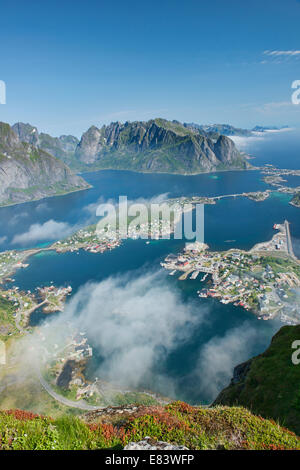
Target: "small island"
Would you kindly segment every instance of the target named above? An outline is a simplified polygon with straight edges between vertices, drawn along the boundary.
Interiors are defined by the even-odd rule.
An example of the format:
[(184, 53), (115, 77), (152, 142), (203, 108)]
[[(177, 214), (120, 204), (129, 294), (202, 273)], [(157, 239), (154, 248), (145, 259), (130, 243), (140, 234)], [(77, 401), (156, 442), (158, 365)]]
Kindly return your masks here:
[(300, 191), (295, 194), (290, 202), (290, 204), (296, 207), (300, 208)]
[(280, 169), (277, 168), (272, 165), (266, 165), (261, 168), (261, 174), (265, 176), (263, 176), (263, 181), (268, 184), (276, 188), (277, 191), (281, 193), (286, 194), (292, 195), (292, 200), (291, 198), (290, 204), (298, 208), (300, 207), (300, 186), (294, 187), (290, 187), (283, 184), (288, 182), (282, 177), (286, 176), (295, 176), (300, 177), (300, 170)]

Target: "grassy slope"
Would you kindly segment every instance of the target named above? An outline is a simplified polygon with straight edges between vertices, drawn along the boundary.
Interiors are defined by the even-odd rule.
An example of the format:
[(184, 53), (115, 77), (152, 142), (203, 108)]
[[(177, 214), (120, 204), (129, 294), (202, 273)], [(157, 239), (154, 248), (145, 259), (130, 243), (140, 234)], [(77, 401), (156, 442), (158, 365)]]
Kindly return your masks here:
[(281, 424), (290, 428), (298, 434), (300, 434), (300, 365), (294, 365), (291, 359), (292, 353), (295, 351), (290, 347), (295, 340), (300, 340), (300, 325), (295, 326), (283, 326), (274, 337), (270, 346), (264, 353), (252, 360), (250, 369), (245, 378), (239, 382), (231, 385), (222, 391), (216, 402), (228, 405), (237, 405), (246, 406), (254, 412), (268, 418), (278, 419)]
[(82, 419), (71, 417), (61, 417), (55, 420), (17, 410), (9, 412), (0, 412), (0, 449), (20, 449), (24, 450), (43, 449), (105, 449), (109, 448), (120, 449), (130, 441), (138, 441), (147, 436), (160, 440), (186, 445), (190, 449), (255, 449), (259, 450), (290, 449), (300, 449), (300, 439), (291, 432), (280, 427), (275, 423), (253, 415), (248, 411), (242, 408), (219, 407), (211, 409), (194, 408), (184, 403), (179, 402), (163, 407), (142, 407), (132, 415), (121, 414), (113, 418), (108, 415), (101, 416), (101, 421), (85, 423)]
[(10, 301), (0, 296), (0, 340), (4, 340), (8, 339), (9, 335), (11, 335), (17, 332), (15, 325), (15, 320), (13, 316), (16, 310), (14, 306), (13, 302)]

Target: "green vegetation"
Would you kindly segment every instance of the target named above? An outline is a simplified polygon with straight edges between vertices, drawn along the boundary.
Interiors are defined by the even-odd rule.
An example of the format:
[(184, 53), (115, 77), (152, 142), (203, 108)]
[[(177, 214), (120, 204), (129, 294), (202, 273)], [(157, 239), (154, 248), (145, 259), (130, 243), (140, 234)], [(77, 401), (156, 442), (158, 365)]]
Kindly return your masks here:
[[(8, 369), (0, 368), (0, 379), (2, 388), (1, 393), (1, 410), (12, 409), (20, 409), (45, 415), (49, 415), (53, 417), (59, 417), (65, 415), (77, 415), (82, 413), (82, 410), (75, 408), (69, 408), (52, 398), (43, 388), (37, 380), (36, 375), (28, 376), (22, 381), (18, 382), (18, 379), (24, 371), (14, 367), (13, 366)], [(7, 349), (7, 358), (9, 362), (11, 355), (10, 350), (11, 345), (9, 343)], [(61, 395), (61, 390), (58, 391)]]
[(48, 450), (52, 449), (63, 450), (94, 449), (122, 449), (129, 441), (138, 441), (148, 436), (158, 440), (185, 445), (190, 449), (244, 449), (269, 450), (300, 449), (300, 440), (295, 434), (279, 426), (275, 423), (253, 415), (244, 408), (238, 408), (218, 407), (210, 409), (195, 408), (179, 401), (165, 407), (156, 406), (140, 407), (132, 414), (125, 411), (121, 414), (113, 415), (105, 414), (91, 421), (90, 416), (87, 423), (84, 416), (80, 419), (75, 417), (65, 416), (55, 419), (48, 418), (19, 410), (0, 412), (0, 449), (7, 450)]
[(16, 309), (13, 302), (12, 302), (0, 295), (0, 339), (5, 341), (6, 340), (18, 331), (15, 325), (15, 321), (14, 316)]
[(285, 273), (289, 271), (294, 272), (299, 278), (300, 276), (300, 265), (289, 258), (282, 258), (271, 256), (264, 256), (259, 259), (259, 264), (265, 268), (268, 264), (271, 267), (275, 275), (281, 272)]
[(291, 346), (295, 340), (300, 340), (300, 325), (294, 326), (283, 326), (273, 338), (270, 347), (262, 354), (254, 358), (248, 362), (248, 366), (243, 368), (246, 373), (240, 373), (238, 378), (233, 383), (223, 390), (217, 399), (215, 403), (227, 405), (237, 405), (246, 406), (254, 412), (268, 418), (272, 418), (278, 420), (281, 424), (290, 428), (298, 434), (300, 433), (300, 365), (294, 365), (292, 361), (292, 355), (294, 351)]
[(300, 207), (300, 192), (298, 193), (296, 193), (293, 197), (291, 201), (291, 204), (297, 207)]

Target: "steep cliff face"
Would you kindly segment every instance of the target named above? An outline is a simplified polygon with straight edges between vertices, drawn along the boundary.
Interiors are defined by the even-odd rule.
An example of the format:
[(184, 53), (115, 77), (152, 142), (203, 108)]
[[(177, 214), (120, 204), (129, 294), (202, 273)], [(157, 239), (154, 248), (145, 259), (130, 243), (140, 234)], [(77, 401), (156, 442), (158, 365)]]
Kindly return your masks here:
[(116, 169), (155, 172), (165, 172), (186, 174), (224, 170), (246, 169), (250, 167), (246, 160), (237, 150), (234, 143), (227, 137), (216, 132), (211, 133), (207, 132), (199, 126), (183, 124), (177, 121), (169, 121), (162, 119), (156, 119), (145, 122), (140, 121), (123, 123), (117, 122), (99, 128), (92, 126), (83, 134), (80, 141), (74, 136), (62, 136), (55, 138), (43, 133), (39, 134), (36, 128), (28, 124), (18, 123), (14, 125), (13, 129), (21, 140), (38, 147), (48, 152), (67, 163), (72, 169), (81, 170)]
[[(4, 123), (0, 123), (0, 205), (17, 203), (78, 190), (90, 187), (81, 177), (75, 176), (64, 163), (30, 143), (22, 142), (9, 125)], [(35, 141), (35, 134), (31, 128), (32, 141)]]
[(216, 405), (238, 405), (245, 406), (255, 413), (267, 418), (273, 418), (299, 435), (300, 433), (300, 364), (294, 364), (292, 360), (292, 354), (296, 352), (292, 347), (293, 343), (300, 340), (300, 325), (295, 326), (283, 326), (273, 338), (270, 346), (264, 353), (236, 367), (230, 385), (221, 392), (214, 403)]
[(195, 173), (199, 172), (232, 169), (247, 169), (249, 165), (243, 156), (238, 151), (233, 142), (225, 136), (217, 135), (215, 139), (211, 139), (199, 130), (186, 127), (177, 121), (169, 121), (161, 119), (157, 119), (146, 122), (135, 122), (122, 124), (118, 122), (112, 123), (99, 129), (93, 126), (83, 135), (75, 153), (76, 160), (84, 164), (96, 166), (100, 168), (107, 168), (128, 169), (144, 171), (184, 173)]
[(63, 135), (59, 137), (53, 137), (48, 134), (44, 133), (39, 133), (37, 128), (28, 124), (20, 123), (20, 122), (13, 125), (12, 128), (15, 133), (19, 138), (20, 141), (28, 143), (37, 147), (64, 161), (68, 165), (72, 164), (72, 160), (74, 156), (74, 153), (79, 142), (77, 138), (71, 135)]

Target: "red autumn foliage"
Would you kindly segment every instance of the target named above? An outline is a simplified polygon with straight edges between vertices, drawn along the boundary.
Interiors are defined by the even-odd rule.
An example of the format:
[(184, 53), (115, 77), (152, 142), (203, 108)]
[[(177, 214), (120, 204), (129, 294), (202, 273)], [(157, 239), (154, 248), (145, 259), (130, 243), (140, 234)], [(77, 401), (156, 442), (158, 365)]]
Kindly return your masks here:
[(114, 439), (119, 439), (124, 443), (129, 435), (129, 433), (125, 431), (124, 427), (116, 427), (111, 424), (104, 423), (98, 424), (90, 424), (88, 425), (89, 429), (93, 432), (100, 432), (103, 436), (105, 440), (108, 444)]
[(44, 419), (44, 416), (27, 411), (22, 410), (18, 409), (13, 409), (5, 411), (4, 410), (4, 414), (11, 415), (16, 419), (22, 421), (26, 421), (33, 420), (37, 418)]
[(88, 424), (88, 426), (90, 430), (90, 431), (94, 432), (99, 431), (100, 427), (100, 425), (98, 424), (92, 423), (94, 424)]
[[(167, 431), (171, 431), (174, 429), (181, 429), (186, 431), (190, 430), (189, 424), (180, 419), (176, 416), (169, 413), (169, 412), (162, 408), (157, 407), (156, 411), (151, 412), (146, 414), (143, 413), (139, 418), (145, 418), (145, 424), (147, 423), (147, 419), (151, 418), (153, 422), (157, 424), (165, 427)], [(132, 424), (136, 418), (135, 416), (128, 421)]]
[(174, 405), (172, 405), (171, 409), (176, 409), (178, 412), (186, 414), (192, 414), (195, 412), (195, 408), (192, 406), (184, 402), (179, 402)]
[(287, 448), (283, 445), (267, 444), (263, 444), (263, 448), (267, 450), (287, 450)]

